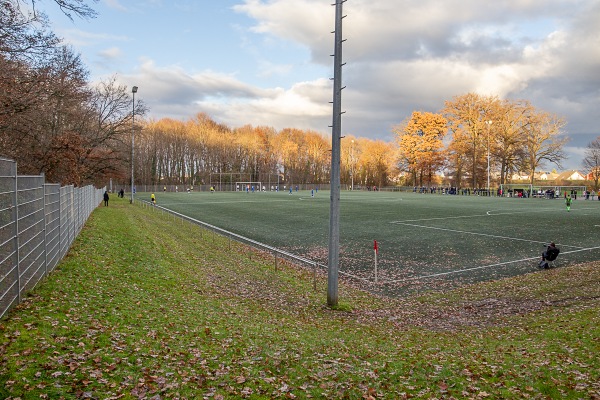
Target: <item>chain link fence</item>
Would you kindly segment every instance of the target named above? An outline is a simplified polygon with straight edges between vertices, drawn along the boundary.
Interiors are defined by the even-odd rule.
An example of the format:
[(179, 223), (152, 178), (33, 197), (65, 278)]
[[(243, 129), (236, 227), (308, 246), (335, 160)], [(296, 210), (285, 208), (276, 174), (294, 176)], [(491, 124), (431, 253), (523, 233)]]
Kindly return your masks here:
[(70, 186), (62, 187), (58, 184), (46, 184), (44, 176), (17, 176), (17, 165), (14, 161), (0, 158), (0, 319), (9, 310), (20, 302), (24, 293), (34, 288), (41, 279), (51, 272), (65, 255), (91, 213), (102, 200), (104, 189), (97, 189), (92, 186), (77, 188)]

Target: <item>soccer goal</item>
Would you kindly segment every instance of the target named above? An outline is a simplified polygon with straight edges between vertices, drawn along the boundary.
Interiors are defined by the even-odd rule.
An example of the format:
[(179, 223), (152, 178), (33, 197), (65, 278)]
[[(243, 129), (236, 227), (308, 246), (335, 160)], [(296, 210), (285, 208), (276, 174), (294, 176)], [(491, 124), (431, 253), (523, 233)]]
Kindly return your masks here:
[(527, 198), (534, 194), (533, 185), (527, 184), (521, 183), (523, 184), (501, 184), (499, 189), (500, 189), (502, 197), (520, 197)]
[(247, 192), (245, 191), (252, 192), (261, 191), (266, 190), (266, 187), (263, 187), (262, 183), (257, 181), (253, 182), (247, 181), (243, 181), (245, 182), (236, 182), (235, 185), (235, 190), (238, 191)]

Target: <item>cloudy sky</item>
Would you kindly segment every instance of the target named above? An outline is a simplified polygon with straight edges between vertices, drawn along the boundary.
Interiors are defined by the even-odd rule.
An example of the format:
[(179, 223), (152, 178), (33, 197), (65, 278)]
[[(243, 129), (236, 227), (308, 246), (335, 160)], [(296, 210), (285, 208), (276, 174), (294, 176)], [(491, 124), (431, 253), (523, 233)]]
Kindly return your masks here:
[[(567, 149), (569, 158), (562, 167), (579, 169), (585, 146), (600, 135), (600, 2), (596, 0), (499, 0), (492, 2), (477, 0), (348, 0), (344, 5), (344, 43), (343, 98), (342, 134), (392, 141), (391, 129), (415, 111), (439, 111), (446, 100), (470, 92), (512, 99), (526, 99), (538, 108), (564, 117), (567, 122), (565, 132), (571, 139)], [(123, 85), (140, 87), (137, 95), (150, 107), (150, 117), (157, 119), (164, 117), (186, 120), (203, 111), (219, 122), (235, 127), (247, 124), (311, 129), (330, 135), (332, 88), (335, 9), (333, 0), (99, 0), (93, 7), (100, 13), (96, 19), (70, 21), (49, 1), (43, 3), (56, 33), (81, 54), (95, 81), (115, 76)]]

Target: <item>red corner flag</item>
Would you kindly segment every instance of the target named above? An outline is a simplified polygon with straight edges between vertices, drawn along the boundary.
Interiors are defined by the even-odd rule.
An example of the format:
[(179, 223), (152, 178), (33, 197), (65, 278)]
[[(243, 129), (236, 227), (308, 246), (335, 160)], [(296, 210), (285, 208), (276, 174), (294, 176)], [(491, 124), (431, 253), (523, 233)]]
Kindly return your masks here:
[(378, 244), (376, 240), (374, 240), (374, 250), (377, 254), (378, 250)]

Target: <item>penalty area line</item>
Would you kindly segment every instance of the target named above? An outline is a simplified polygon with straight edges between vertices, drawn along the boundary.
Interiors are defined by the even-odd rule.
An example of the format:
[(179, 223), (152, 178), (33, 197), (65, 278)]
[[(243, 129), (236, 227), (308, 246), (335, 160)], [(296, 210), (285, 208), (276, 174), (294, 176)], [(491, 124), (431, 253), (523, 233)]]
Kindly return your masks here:
[[(538, 256), (539, 257), (531, 257), (527, 258), (488, 265), (481, 266), (446, 272), (427, 275), (415, 277), (396, 280), (381, 281), (382, 284), (389, 284), (405, 282), (413, 281), (422, 279), (426, 279), (455, 274), (477, 270), (484, 269), (522, 262), (542, 259)], [(562, 252), (560, 254), (564, 255), (578, 252), (595, 250), (600, 249), (600, 245), (595, 247), (578, 249), (570, 251)]]
[[(488, 237), (507, 240), (522, 241), (531, 243), (535, 243), (544, 244), (548, 242), (544, 241), (541, 241), (526, 239), (510, 237), (503, 236), (490, 234), (471, 232), (445, 228), (435, 227), (399, 222), (392, 222), (398, 225), (403, 225), (420, 228), (436, 230), (445, 231), (455, 233), (459, 233), (472, 235)], [(582, 247), (562, 244), (559, 243), (560, 246), (566, 247), (582, 249)]]

